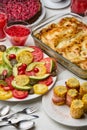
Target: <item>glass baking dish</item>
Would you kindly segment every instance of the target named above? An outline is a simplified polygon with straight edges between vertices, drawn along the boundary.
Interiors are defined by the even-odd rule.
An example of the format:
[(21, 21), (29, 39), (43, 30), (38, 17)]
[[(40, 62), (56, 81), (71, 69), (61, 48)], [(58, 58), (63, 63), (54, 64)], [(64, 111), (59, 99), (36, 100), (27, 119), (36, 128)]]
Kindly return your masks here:
[(83, 70), (82, 68), (77, 65), (73, 63), (69, 60), (65, 58), (60, 54), (44, 43), (38, 38), (37, 39), (36, 34), (40, 32), (42, 29), (47, 28), (50, 24), (54, 23), (58, 23), (62, 18), (69, 17), (74, 17), (78, 20), (86, 24), (82, 17), (76, 14), (72, 13), (69, 13), (65, 14), (59, 14), (49, 18), (45, 21), (33, 29), (32, 30), (32, 34), (31, 34), (34, 39), (36, 45), (40, 47), (44, 52), (50, 56), (55, 58), (57, 61), (59, 63), (72, 72), (76, 75), (83, 79), (87, 79), (87, 70)]

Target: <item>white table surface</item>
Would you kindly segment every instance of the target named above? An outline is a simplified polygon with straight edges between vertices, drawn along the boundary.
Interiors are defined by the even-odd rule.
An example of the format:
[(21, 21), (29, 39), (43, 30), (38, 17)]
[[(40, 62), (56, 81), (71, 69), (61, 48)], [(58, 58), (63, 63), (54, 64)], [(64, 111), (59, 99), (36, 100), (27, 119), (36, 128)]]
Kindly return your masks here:
[[(22, 102), (18, 103), (20, 102), (14, 102), (16, 103), (12, 102), (0, 101), (0, 107), (7, 104), (10, 105), (12, 111), (15, 112), (21, 109), (22, 109), (27, 106), (31, 106), (37, 104), (39, 105), (39, 109), (35, 114), (39, 115), (39, 118), (34, 120), (35, 122), (35, 128), (31, 129), (34, 130), (84, 130), (82, 129), (86, 130), (87, 128), (87, 127), (81, 128), (75, 128), (62, 125), (54, 121), (48, 117), (48, 116), (43, 109), (42, 102), (42, 97), (39, 97), (39, 98), (29, 101)], [(59, 71), (58, 76), (58, 80), (65, 79), (63, 78), (68, 78), (74, 76), (76, 76), (64, 68), (60, 65), (58, 64)], [(45, 8), (46, 10), (46, 15), (44, 19), (45, 19), (53, 15), (57, 14), (70, 12), (70, 7), (67, 7), (67, 8), (60, 10), (53, 10)], [(9, 127), (4, 127), (0, 128), (0, 130), (6, 130), (7, 128), (11, 130), (15, 130), (17, 129), (11, 126), (12, 127), (7, 126)], [(34, 44), (34, 42), (31, 36), (30, 36), (27, 42), (29, 45)], [(2, 41), (0, 44), (10, 45), (9, 41), (7, 39), (6, 41), (2, 43)]]

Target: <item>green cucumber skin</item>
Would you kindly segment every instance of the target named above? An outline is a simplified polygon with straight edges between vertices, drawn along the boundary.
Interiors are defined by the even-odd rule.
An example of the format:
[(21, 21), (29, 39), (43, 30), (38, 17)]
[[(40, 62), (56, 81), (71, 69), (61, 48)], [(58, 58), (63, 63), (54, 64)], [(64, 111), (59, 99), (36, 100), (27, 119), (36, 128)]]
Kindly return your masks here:
[(29, 76), (30, 79), (35, 80), (42, 80), (48, 77), (49, 76), (51, 75), (49, 74), (45, 74), (45, 75), (41, 77), (39, 76)]
[(16, 56), (16, 53), (21, 49), (17, 47), (11, 47), (7, 49), (3, 54), (2, 59), (3, 57), (3, 62), (5, 62), (11, 69), (12, 67), (12, 66), (8, 58), (6, 57), (10, 54), (15, 54)]
[(12, 84), (12, 86), (17, 89), (20, 90), (29, 90), (33, 87), (31, 85), (27, 86), (29, 85), (25, 86), (21, 86), (17, 85), (15, 81), (13, 79)]
[(12, 70), (9, 66), (4, 63), (2, 64), (0, 64), (0, 73), (1, 75), (3, 71), (6, 70), (7, 70), (7, 76), (10, 76), (12, 74)]

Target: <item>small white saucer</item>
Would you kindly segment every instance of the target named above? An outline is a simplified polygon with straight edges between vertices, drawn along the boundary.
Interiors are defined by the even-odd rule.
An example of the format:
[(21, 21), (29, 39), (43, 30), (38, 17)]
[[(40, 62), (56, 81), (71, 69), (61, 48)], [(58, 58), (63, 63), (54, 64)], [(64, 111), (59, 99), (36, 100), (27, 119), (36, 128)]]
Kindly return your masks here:
[(43, 0), (44, 2), (45, 7), (52, 9), (61, 9), (66, 7), (69, 6), (71, 1), (70, 0), (66, 0), (55, 3), (54, 3), (49, 0)]

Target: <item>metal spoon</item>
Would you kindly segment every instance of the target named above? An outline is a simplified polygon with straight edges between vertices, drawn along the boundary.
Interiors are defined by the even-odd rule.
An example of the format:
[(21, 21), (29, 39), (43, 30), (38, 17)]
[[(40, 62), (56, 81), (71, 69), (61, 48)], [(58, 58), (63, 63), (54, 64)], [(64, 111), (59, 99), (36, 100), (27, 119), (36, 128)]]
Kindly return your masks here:
[[(7, 117), (2, 118), (2, 120), (7, 120), (15, 115), (22, 113), (29, 115), (35, 112), (35, 110), (36, 112), (38, 108), (36, 107), (28, 107), (26, 108), (25, 108), (22, 110), (12, 114), (7, 116)], [(37, 116), (36, 116), (37, 118), (39, 117)], [(35, 116), (34, 115), (34, 117), (35, 117)]]
[(10, 122), (5, 122), (4, 124), (4, 121), (1, 125), (0, 123), (0, 127), (11, 125), (17, 128), (17, 129), (28, 130), (34, 127), (35, 126), (35, 122), (27, 120), (24, 120), (20, 121), (16, 123), (12, 123), (9, 121)]
[(7, 105), (0, 108), (0, 115), (1, 117), (7, 115), (10, 111), (10, 106)]

